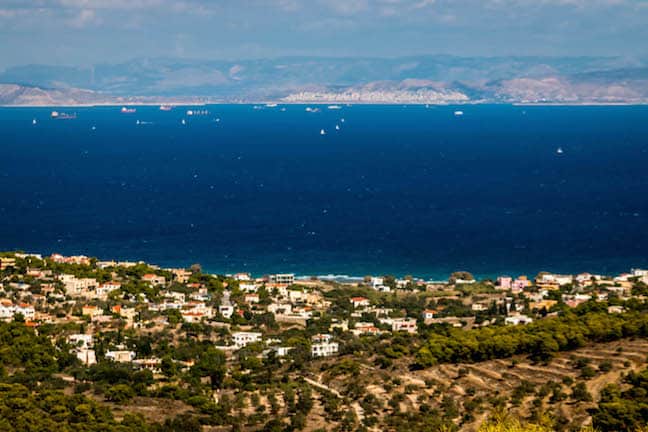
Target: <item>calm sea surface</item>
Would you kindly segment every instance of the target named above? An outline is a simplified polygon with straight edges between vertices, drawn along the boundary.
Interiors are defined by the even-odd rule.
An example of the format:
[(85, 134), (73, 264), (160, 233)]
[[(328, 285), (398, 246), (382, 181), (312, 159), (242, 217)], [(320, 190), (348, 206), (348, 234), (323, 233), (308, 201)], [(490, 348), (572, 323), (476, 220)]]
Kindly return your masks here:
[(303, 274), (411, 274), (427, 277), (446, 277), (452, 270), (465, 269), (483, 276), (544, 270), (563, 272), (617, 272), (648, 265), (648, 107), (538, 107), (482, 106), (449, 107), (355, 106), (309, 113), (301, 106), (255, 109), (247, 105), (206, 106), (209, 116), (186, 116), (187, 107), (164, 112), (155, 107), (138, 107), (136, 113), (122, 115), (116, 107), (56, 109), (77, 116), (74, 120), (51, 119), (50, 109), (0, 108), (0, 250), (18, 249), (46, 253), (85, 254), (108, 259), (142, 259), (165, 266), (198, 263), (213, 272), (251, 271), (256, 274), (282, 271)]

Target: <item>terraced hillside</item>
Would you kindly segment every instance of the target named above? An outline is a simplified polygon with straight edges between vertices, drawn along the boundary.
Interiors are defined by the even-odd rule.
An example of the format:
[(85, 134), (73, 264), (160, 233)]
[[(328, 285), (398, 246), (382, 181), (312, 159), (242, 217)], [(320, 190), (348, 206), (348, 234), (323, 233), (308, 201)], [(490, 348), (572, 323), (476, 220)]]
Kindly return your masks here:
[(351, 359), (336, 359), (344, 366), (320, 365), (328, 372), (314, 375), (312, 379), (338, 394), (370, 430), (398, 429), (399, 419), (437, 411), (440, 417), (451, 418), (461, 431), (476, 431), (496, 409), (533, 422), (550, 422), (556, 430), (568, 430), (592, 424), (588, 409), (594, 408), (603, 388), (609, 383), (618, 383), (625, 374), (645, 366), (648, 355), (648, 339), (627, 339), (621, 341), (592, 345), (574, 351), (561, 353), (547, 363), (535, 363), (523, 357), (493, 360), (474, 364), (442, 364), (423, 370), (409, 371), (405, 361), (388, 370), (379, 369), (356, 363)]

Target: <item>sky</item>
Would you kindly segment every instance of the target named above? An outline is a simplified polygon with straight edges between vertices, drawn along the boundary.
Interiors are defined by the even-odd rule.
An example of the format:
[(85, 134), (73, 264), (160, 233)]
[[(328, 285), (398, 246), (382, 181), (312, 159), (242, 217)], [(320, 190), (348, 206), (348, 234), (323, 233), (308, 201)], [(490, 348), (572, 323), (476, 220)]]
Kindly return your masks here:
[(0, 0), (0, 68), (29, 64), (86, 65), (101, 63), (116, 63), (142, 57), (173, 57), (228, 60), (290, 56), (389, 57), (430, 54), (469, 56), (544, 55), (555, 56), (620, 56), (645, 58), (648, 53), (648, 0), (210, 0)]

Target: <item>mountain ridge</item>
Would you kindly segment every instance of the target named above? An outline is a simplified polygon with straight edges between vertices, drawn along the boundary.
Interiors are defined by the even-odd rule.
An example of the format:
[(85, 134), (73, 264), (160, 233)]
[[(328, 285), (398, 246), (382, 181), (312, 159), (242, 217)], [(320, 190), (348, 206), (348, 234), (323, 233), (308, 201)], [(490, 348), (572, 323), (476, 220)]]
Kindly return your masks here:
[[(175, 100), (213, 102), (255, 102), (264, 101), (313, 103), (318, 101), (368, 103), (478, 103), (648, 103), (648, 61), (618, 57), (461, 57), (440, 55), (378, 58), (284, 57), (273, 59), (231, 61), (227, 60), (193, 60), (166, 58), (143, 59), (114, 64), (102, 64), (87, 66), (68, 66), (30, 65), (11, 67), (0, 72), (0, 83), (25, 87), (18, 97), (11, 98), (6, 88), (0, 94), (0, 103), (4, 105), (41, 104), (63, 100), (74, 103), (161, 103)], [(30, 92), (32, 97), (28, 98), (23, 95)], [(42, 91), (38, 98), (36, 88)], [(382, 93), (376, 95), (377, 87)], [(445, 94), (454, 95), (446, 99)]]

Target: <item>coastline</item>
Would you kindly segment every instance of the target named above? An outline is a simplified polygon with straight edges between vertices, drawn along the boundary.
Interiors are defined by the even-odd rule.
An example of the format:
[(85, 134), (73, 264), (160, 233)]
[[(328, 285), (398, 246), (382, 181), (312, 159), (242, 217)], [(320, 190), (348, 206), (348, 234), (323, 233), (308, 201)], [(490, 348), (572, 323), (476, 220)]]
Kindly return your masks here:
[(626, 264), (618, 264), (613, 267), (602, 268), (596, 265), (579, 267), (567, 267), (551, 266), (523, 269), (519, 268), (506, 270), (496, 269), (486, 272), (473, 271), (469, 268), (458, 266), (450, 268), (447, 264), (436, 269), (431, 268), (426, 270), (414, 268), (410, 271), (399, 269), (385, 268), (381, 270), (365, 271), (360, 270), (356, 271), (309, 271), (296, 264), (290, 264), (282, 267), (247, 264), (239, 267), (224, 269), (220, 267), (202, 263), (200, 259), (196, 260), (161, 260), (149, 259), (144, 256), (98, 256), (89, 252), (50, 250), (46, 252), (25, 252), (21, 250), (0, 248), (0, 253), (16, 253), (37, 254), (45, 257), (55, 254), (74, 256), (83, 256), (100, 261), (128, 262), (143, 263), (163, 269), (188, 268), (194, 264), (200, 264), (203, 272), (207, 274), (227, 276), (242, 272), (248, 273), (253, 277), (262, 277), (269, 274), (286, 273), (294, 274), (296, 280), (307, 280), (314, 278), (321, 280), (328, 280), (352, 282), (360, 282), (367, 276), (383, 276), (390, 275), (400, 279), (410, 275), (417, 280), (422, 280), (428, 283), (446, 283), (453, 272), (466, 271), (472, 274), (476, 280), (495, 280), (500, 276), (508, 276), (512, 277), (525, 276), (532, 278), (541, 273), (564, 274), (574, 274), (587, 273), (601, 275), (619, 274), (630, 271), (635, 268), (645, 267), (646, 263), (635, 262)]
[(161, 100), (154, 102), (125, 102), (65, 104), (0, 104), (0, 108), (93, 108), (116, 107), (154, 107), (162, 105), (175, 107), (194, 106), (261, 105), (274, 104), (288, 106), (299, 106), (303, 105), (324, 106), (335, 104), (345, 107), (354, 106), (431, 106), (438, 107), (491, 105), (500, 106), (541, 107), (630, 107), (635, 106), (639, 107), (648, 106), (648, 101), (640, 102), (544, 102), (540, 103), (526, 102), (486, 101), (454, 102), (443, 103), (414, 101), (410, 102), (396, 102), (382, 101), (378, 102), (362, 101), (356, 102), (334, 101), (295, 101), (287, 102), (279, 100), (259, 101), (211, 101), (203, 102), (181, 101), (171, 101)]

